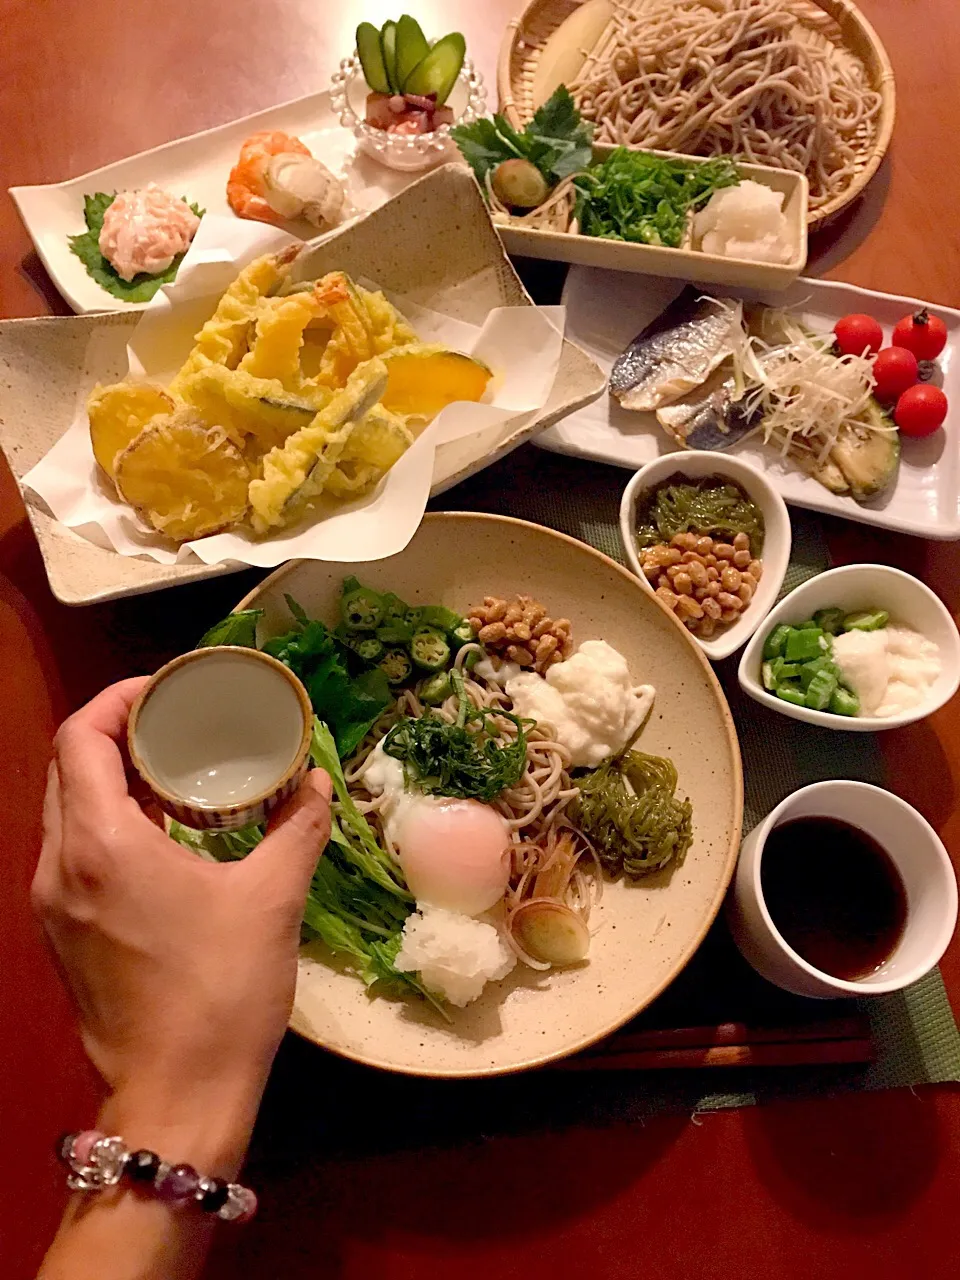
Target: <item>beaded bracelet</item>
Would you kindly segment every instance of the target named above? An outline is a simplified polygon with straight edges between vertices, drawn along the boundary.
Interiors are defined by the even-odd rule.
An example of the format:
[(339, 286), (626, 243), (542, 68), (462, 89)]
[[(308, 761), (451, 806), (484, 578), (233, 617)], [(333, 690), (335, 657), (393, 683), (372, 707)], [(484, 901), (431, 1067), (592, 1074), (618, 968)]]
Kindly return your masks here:
[(57, 1156), (70, 1171), (67, 1178), (68, 1187), (74, 1191), (93, 1192), (116, 1186), (125, 1178), (145, 1190), (149, 1187), (158, 1198), (174, 1207), (195, 1204), (202, 1210), (226, 1222), (243, 1222), (253, 1218), (257, 1208), (257, 1198), (253, 1191), (241, 1185), (201, 1175), (189, 1164), (170, 1165), (150, 1150), (130, 1151), (121, 1138), (90, 1130), (61, 1136), (57, 1145)]

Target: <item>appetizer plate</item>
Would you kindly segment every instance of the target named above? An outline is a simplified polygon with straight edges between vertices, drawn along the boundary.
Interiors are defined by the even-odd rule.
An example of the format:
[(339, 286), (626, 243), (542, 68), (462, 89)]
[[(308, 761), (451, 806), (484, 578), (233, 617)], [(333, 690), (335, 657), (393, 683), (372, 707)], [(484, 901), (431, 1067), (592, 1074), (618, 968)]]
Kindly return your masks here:
[[(358, 1062), (415, 1075), (461, 1077), (497, 1075), (543, 1064), (582, 1049), (618, 1028), (652, 1001), (688, 962), (717, 913), (734, 867), (741, 832), (742, 778), (738, 744), (727, 704), (707, 661), (683, 628), (626, 570), (584, 544), (539, 526), (498, 516), (453, 513), (429, 515), (403, 553), (365, 568), (363, 579), (376, 589), (396, 591), (411, 601), (440, 601), (461, 612), (486, 594), (529, 593), (571, 618), (575, 641), (603, 638), (624, 653), (635, 680), (652, 683), (658, 690), (653, 712), (639, 742), (643, 750), (672, 757), (679, 774), (679, 791), (692, 799), (695, 839), (682, 866), (635, 883), (607, 883), (592, 920), (590, 960), (582, 966), (541, 974), (519, 966), (503, 983), (489, 985), (480, 998), (445, 1022), (427, 1005), (409, 999), (371, 998), (358, 978), (330, 959), (320, 943), (301, 952), (292, 1028), (309, 1040)], [(265, 609), (261, 636), (288, 627), (287, 591), (314, 617), (334, 618), (342, 580), (355, 566), (299, 561), (278, 569), (236, 607)]]
[[(752, 436), (729, 451), (762, 469), (787, 503), (861, 522), (928, 538), (951, 539), (960, 537), (960, 311), (930, 304), (947, 325), (948, 342), (939, 360), (945, 393), (953, 406), (944, 427), (926, 440), (903, 440), (898, 478), (885, 495), (867, 506), (833, 493)], [(592, 268), (572, 267), (562, 296), (567, 308), (567, 337), (591, 355), (606, 373), (635, 336), (666, 307), (679, 291), (677, 284)], [(549, 450), (635, 469), (677, 448), (651, 414), (627, 411), (607, 394), (569, 417), (563, 423), (538, 436), (536, 443)], [(801, 278), (787, 292), (768, 295), (755, 291), (707, 286), (704, 291), (787, 307), (817, 331), (830, 331), (839, 317), (855, 311), (872, 315), (888, 330), (901, 318), (924, 304), (918, 300), (876, 292), (843, 283)]]
[[(743, 177), (782, 193), (790, 238), (795, 250), (790, 262), (782, 264), (711, 254), (689, 247), (675, 248), (500, 224), (496, 226), (508, 253), (614, 270), (752, 288), (785, 289), (797, 279), (807, 262), (807, 179), (801, 174), (741, 162), (737, 167)], [(668, 151), (652, 151), (648, 154), (682, 160), (689, 164), (707, 164), (708, 160)], [(617, 148), (600, 145), (594, 147), (594, 160), (603, 160)]]
[[(131, 304), (114, 297), (96, 283), (70, 249), (69, 237), (84, 230), (84, 195), (136, 188), (153, 182), (170, 193), (199, 204), (207, 213), (232, 214), (226, 199), (226, 180), (238, 157), (241, 144), (252, 133), (269, 128), (299, 136), (309, 149), (345, 183), (347, 196), (357, 214), (370, 213), (423, 174), (394, 171), (358, 151), (353, 132), (341, 126), (332, 109), (329, 91), (297, 99), (220, 126), (171, 142), (57, 184), (15, 187), (9, 190), (38, 253), (59, 291), (75, 312), (138, 311), (146, 304)], [(288, 223), (288, 230), (308, 240), (316, 235), (316, 228), (303, 221)]]
[[(389, 206), (335, 232), (315, 252), (318, 271), (340, 268), (426, 308), (479, 325), (495, 307), (533, 305), (505, 255), (478, 195), (472, 175), (461, 166), (445, 166), (425, 178), (434, 197), (424, 201), (423, 192), (411, 187)], [(96, 382), (113, 382), (126, 370), (126, 345), (139, 316), (131, 314), (0, 321), (0, 445), (19, 481), (66, 430)], [(242, 565), (186, 563), (165, 566), (150, 559), (123, 555), (59, 524), (30, 490), (23, 494), (54, 594), (65, 604), (80, 604), (133, 595), (238, 570)], [(564, 342), (554, 386), (541, 412), (519, 417), (509, 434), (492, 447), (471, 435), (439, 445), (435, 457), (432, 492), (439, 493), (506, 454), (537, 431), (603, 392), (604, 375), (582, 351)]]

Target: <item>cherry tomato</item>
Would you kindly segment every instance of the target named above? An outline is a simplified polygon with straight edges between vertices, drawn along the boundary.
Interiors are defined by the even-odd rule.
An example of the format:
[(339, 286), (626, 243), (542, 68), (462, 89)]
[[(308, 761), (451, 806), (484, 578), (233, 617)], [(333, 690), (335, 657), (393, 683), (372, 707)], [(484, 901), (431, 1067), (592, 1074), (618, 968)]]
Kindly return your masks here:
[(865, 354), (875, 354), (883, 343), (883, 334), (881, 326), (873, 317), (860, 313), (853, 313), (843, 317), (835, 324), (834, 333), (841, 354), (861, 356)]
[(914, 353), (918, 360), (934, 360), (944, 349), (947, 339), (946, 325), (939, 317), (930, 314), (925, 307), (917, 312), (900, 320), (894, 328), (892, 339), (893, 345), (906, 348)]
[(918, 383), (904, 391), (897, 401), (894, 413), (894, 419), (901, 433), (909, 437), (922, 438), (930, 435), (942, 426), (947, 414), (948, 404), (947, 398), (941, 389), (927, 384)]
[(916, 356), (906, 348), (891, 346), (880, 350), (874, 360), (872, 372), (875, 382), (874, 395), (883, 402), (893, 402), (906, 390), (919, 380), (919, 366)]

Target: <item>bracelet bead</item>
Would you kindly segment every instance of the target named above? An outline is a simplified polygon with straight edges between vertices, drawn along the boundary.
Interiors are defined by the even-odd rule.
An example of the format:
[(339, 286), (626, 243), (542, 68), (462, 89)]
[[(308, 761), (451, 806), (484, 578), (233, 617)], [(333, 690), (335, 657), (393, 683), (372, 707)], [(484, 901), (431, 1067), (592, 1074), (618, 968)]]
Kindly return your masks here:
[(158, 1198), (169, 1203), (183, 1203), (195, 1199), (199, 1183), (199, 1174), (190, 1164), (178, 1164), (173, 1166), (162, 1166), (155, 1179), (154, 1186)]
[(160, 1157), (154, 1152), (144, 1149), (139, 1149), (130, 1154), (125, 1171), (127, 1176), (134, 1182), (152, 1183), (155, 1179), (161, 1164)]
[(251, 1189), (235, 1184), (229, 1184), (227, 1197), (225, 1202), (216, 1214), (219, 1219), (226, 1222), (245, 1222), (249, 1220), (255, 1215), (257, 1208), (257, 1198)]
[(224, 1180), (200, 1175), (194, 1167), (185, 1163), (170, 1165), (152, 1151), (141, 1149), (131, 1152), (120, 1137), (89, 1130), (61, 1135), (56, 1144), (56, 1154), (68, 1170), (67, 1183), (71, 1190), (91, 1193), (114, 1187), (124, 1178), (151, 1188), (157, 1198), (173, 1207), (182, 1207), (192, 1202), (205, 1212), (225, 1222), (245, 1222), (253, 1217), (257, 1209), (257, 1197), (250, 1189)]
[(226, 1202), (229, 1190), (229, 1184), (222, 1179), (202, 1177), (199, 1181), (197, 1199), (200, 1207), (204, 1212), (217, 1213)]

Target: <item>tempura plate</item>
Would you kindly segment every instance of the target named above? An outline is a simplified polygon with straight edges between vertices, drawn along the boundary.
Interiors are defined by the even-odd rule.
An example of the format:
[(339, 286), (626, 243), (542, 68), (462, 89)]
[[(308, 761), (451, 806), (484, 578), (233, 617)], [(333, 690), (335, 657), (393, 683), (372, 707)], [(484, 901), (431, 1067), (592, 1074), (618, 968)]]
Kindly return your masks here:
[[(753, 437), (730, 451), (760, 467), (788, 503), (859, 522), (923, 537), (950, 540), (960, 536), (960, 310), (929, 304), (947, 325), (948, 342), (939, 361), (951, 409), (943, 428), (927, 440), (903, 440), (899, 475), (885, 496), (865, 506), (831, 492)], [(620, 352), (680, 292), (676, 283), (586, 267), (572, 267), (562, 296), (567, 308), (567, 336), (595, 359), (607, 375)], [(536, 443), (546, 449), (635, 469), (676, 447), (651, 414), (629, 412), (606, 394), (537, 437)], [(852, 312), (868, 313), (884, 326), (886, 341), (896, 321), (925, 304), (917, 300), (868, 290), (844, 283), (801, 278), (786, 292), (769, 293), (706, 285), (705, 293), (763, 301), (773, 306), (790, 308), (815, 331), (830, 331), (839, 317)]]
[[(638, 744), (645, 751), (670, 756), (679, 770), (679, 791), (692, 799), (695, 840), (682, 866), (635, 883), (608, 883), (591, 921), (593, 934), (588, 964), (543, 974), (519, 967), (501, 984), (489, 984), (476, 1002), (453, 1013), (450, 1026), (424, 1001), (370, 996), (359, 979), (317, 944), (301, 954), (292, 1028), (309, 1040), (355, 1061), (408, 1074), (441, 1077), (491, 1076), (533, 1067), (573, 1053), (606, 1036), (642, 1010), (673, 980), (698, 947), (718, 910), (734, 866), (740, 839), (743, 791), (739, 749), (729, 709), (709, 664), (682, 626), (627, 571), (588, 546), (540, 526), (498, 516), (452, 513), (429, 515), (403, 553), (365, 568), (364, 581), (417, 603), (443, 603), (461, 612), (487, 594), (529, 593), (572, 621), (574, 641), (603, 638), (625, 654), (633, 678), (656, 686), (656, 703)], [(284, 593), (290, 593), (313, 617), (334, 620), (341, 582), (356, 566), (300, 561), (278, 569), (236, 607), (266, 609), (260, 636), (278, 634), (290, 625)]]
[[(533, 305), (503, 251), (471, 174), (459, 165), (445, 165), (405, 190), (388, 206), (330, 236), (313, 251), (312, 262), (319, 273), (337, 268), (368, 279), (416, 304), (480, 326), (494, 307)], [(95, 383), (115, 381), (126, 368), (125, 347), (139, 316), (131, 314), (0, 321), (0, 445), (19, 481), (65, 431)], [(81, 604), (147, 592), (187, 581), (216, 576), (243, 567), (235, 564), (160, 564), (148, 558), (124, 556), (60, 525), (28, 490), (23, 495), (54, 594), (66, 604)], [(494, 447), (471, 435), (439, 445), (435, 457), (431, 491), (437, 494), (500, 458), (538, 431), (603, 392), (604, 378), (595, 363), (566, 341), (550, 397), (539, 413), (519, 417)]]

